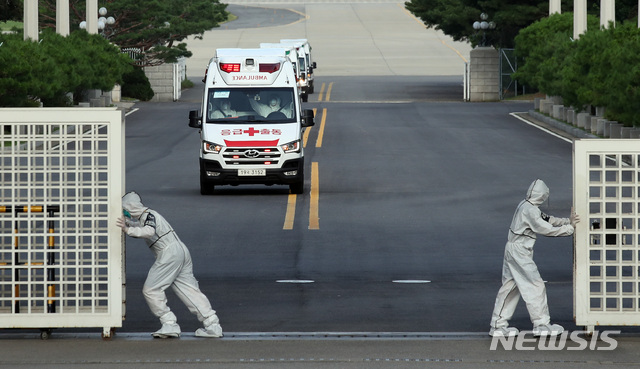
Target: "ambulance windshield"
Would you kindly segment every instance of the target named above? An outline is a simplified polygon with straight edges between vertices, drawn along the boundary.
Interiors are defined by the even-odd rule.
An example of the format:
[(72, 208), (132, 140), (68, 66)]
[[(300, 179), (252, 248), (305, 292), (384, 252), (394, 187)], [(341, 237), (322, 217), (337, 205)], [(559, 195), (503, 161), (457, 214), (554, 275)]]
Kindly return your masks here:
[(252, 122), (263, 123), (284, 122), (296, 122), (296, 90), (292, 88), (256, 87), (248, 88), (212, 88), (208, 90), (208, 95), (206, 111), (207, 123), (218, 123), (223, 124)]

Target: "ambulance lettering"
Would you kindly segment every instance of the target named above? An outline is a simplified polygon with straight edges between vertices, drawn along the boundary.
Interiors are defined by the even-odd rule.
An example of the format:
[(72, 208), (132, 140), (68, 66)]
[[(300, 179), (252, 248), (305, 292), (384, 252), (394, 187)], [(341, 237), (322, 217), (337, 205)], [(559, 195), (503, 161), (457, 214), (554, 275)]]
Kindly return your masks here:
[(253, 126), (248, 129), (240, 129), (242, 128), (234, 129), (225, 129), (221, 130), (221, 136), (231, 136), (247, 134), (252, 137), (256, 135), (281, 135), (282, 133), (281, 129), (268, 129), (270, 128), (255, 129)]
[(261, 75), (232, 75), (232, 81), (248, 81), (252, 80), (265, 81), (267, 80), (267, 76)]

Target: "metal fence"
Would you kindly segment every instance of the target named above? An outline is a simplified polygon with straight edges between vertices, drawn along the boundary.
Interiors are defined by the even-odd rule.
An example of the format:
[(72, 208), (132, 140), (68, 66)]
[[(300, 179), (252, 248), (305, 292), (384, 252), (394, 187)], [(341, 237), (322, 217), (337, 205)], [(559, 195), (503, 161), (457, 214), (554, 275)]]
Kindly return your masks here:
[(583, 139), (574, 142), (574, 204), (576, 212), (582, 216), (576, 232), (574, 262), (574, 311), (577, 324), (592, 332), (596, 326), (640, 325), (640, 140), (630, 139), (618, 140)]
[(38, 328), (47, 334), (53, 328), (78, 327), (103, 327), (103, 336), (109, 337), (114, 328), (121, 327), (124, 313), (124, 254), (122, 233), (114, 225), (115, 218), (121, 213), (121, 198), (124, 186), (124, 146), (122, 113), (114, 108), (54, 108), (12, 109), (0, 109), (0, 174), (3, 178), (0, 182), (0, 328)]

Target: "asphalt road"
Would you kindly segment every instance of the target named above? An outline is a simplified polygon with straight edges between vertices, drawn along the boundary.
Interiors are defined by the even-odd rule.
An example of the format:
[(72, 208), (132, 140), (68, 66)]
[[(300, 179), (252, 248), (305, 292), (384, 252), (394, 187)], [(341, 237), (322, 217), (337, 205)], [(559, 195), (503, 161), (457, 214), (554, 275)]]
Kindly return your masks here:
[[(291, 4), (229, 5), (239, 19), (205, 34), (203, 40), (191, 40), (188, 48), (194, 52), (188, 68), (196, 85), (174, 104), (138, 103), (139, 110), (127, 117), (127, 188), (138, 191), (149, 205), (165, 214), (194, 254), (196, 275), (220, 316), (226, 332), (486, 332), (500, 278), (503, 248), (511, 215), (532, 180), (542, 177), (553, 190), (546, 211), (566, 217), (571, 204), (571, 145), (519, 121), (508, 113), (529, 110), (533, 102), (462, 103), (462, 74), (469, 46), (454, 42), (424, 26), (396, 3), (354, 3), (324, 4), (299, 2)], [(283, 229), (288, 203), (286, 186), (221, 187), (209, 198), (198, 194), (197, 132), (186, 126), (188, 111), (197, 108), (202, 89), (197, 64), (210, 58), (215, 47), (248, 47), (284, 38), (309, 37), (318, 63), (316, 89), (306, 106), (317, 110), (317, 122), (325, 121), (320, 142), (320, 123), (313, 128), (305, 149), (309, 176), (311, 163), (317, 164), (319, 179), (319, 214), (311, 214), (308, 179), (306, 193), (296, 197), (294, 228)], [(553, 320), (572, 328), (571, 239), (539, 239), (537, 259), (547, 284)], [(124, 332), (152, 331), (158, 324), (146, 308), (139, 291), (152, 257), (141, 242), (129, 239), (127, 248), (128, 306)], [(186, 331), (198, 325), (175, 297), (169, 298)], [(525, 330), (530, 324), (523, 305), (512, 322)], [(312, 216), (319, 222), (319, 229), (308, 229)], [(278, 283), (282, 280), (308, 280), (314, 283)], [(260, 27), (269, 20), (278, 24), (271, 27)]]
[[(469, 45), (453, 42), (434, 30), (427, 30), (398, 3), (338, 3), (298, 2), (289, 4), (268, 3), (251, 9), (238, 4), (229, 7), (239, 19), (204, 35), (203, 40), (190, 40), (189, 77), (197, 84), (174, 103), (138, 103), (126, 122), (126, 188), (140, 193), (145, 204), (161, 212), (169, 220), (194, 256), (195, 274), (218, 312), (226, 332), (486, 332), (500, 279), (503, 249), (512, 212), (533, 179), (543, 178), (552, 190), (545, 212), (567, 217), (571, 204), (571, 145), (521, 122), (508, 113), (531, 109), (533, 102), (462, 103), (462, 72)], [(318, 63), (316, 89), (306, 106), (317, 110), (317, 125), (312, 128), (306, 148), (307, 176), (314, 164), (319, 178), (319, 198), (317, 212), (311, 204), (308, 179), (305, 193), (296, 197), (294, 221), (290, 230), (283, 226), (290, 208), (287, 186), (221, 187), (213, 197), (199, 195), (197, 131), (187, 126), (188, 110), (197, 109), (202, 91), (200, 62), (209, 59), (215, 47), (252, 47), (285, 37), (310, 39)], [(571, 238), (538, 240), (536, 257), (547, 284), (553, 321), (572, 329), (572, 265)], [(154, 257), (141, 240), (127, 239), (127, 311), (122, 332), (151, 332), (159, 328), (141, 296), (141, 287)], [(194, 331), (199, 325), (171, 291), (168, 298), (185, 332)], [(531, 327), (523, 303), (512, 322), (523, 330)], [(263, 26), (274, 13), (273, 25)], [(309, 281), (313, 283), (280, 283), (284, 281)], [(309, 226), (315, 220), (318, 229)]]
[[(509, 114), (530, 109), (532, 102), (462, 103), (461, 70), (469, 48), (423, 26), (402, 8), (401, 3), (309, 0), (234, 0), (229, 9), (239, 16), (238, 20), (205, 34), (204, 40), (188, 40), (194, 56), (187, 64), (196, 87), (186, 91), (176, 103), (138, 103), (126, 122), (126, 188), (141, 193), (146, 204), (162, 212), (191, 250), (199, 283), (218, 311), (226, 336), (221, 339), (199, 339), (192, 336), (198, 324), (170, 291), (169, 302), (177, 314), (184, 333), (180, 340), (153, 340), (148, 333), (159, 328), (141, 296), (141, 287), (153, 257), (142, 240), (127, 240), (127, 318), (110, 343), (98, 339), (101, 329), (57, 329), (49, 341), (40, 341), (33, 330), (2, 330), (2, 367), (77, 368), (213, 367), (220, 368), (574, 368), (635, 368), (639, 359), (637, 335), (620, 337), (615, 351), (585, 350), (493, 350), (486, 334), (495, 295), (499, 286), (503, 248), (513, 210), (534, 178), (543, 178), (551, 187), (551, 197), (542, 210), (565, 217), (571, 204), (571, 144), (534, 128)], [(214, 196), (199, 196), (197, 153), (199, 144), (196, 131), (187, 127), (187, 112), (198, 107), (203, 67), (216, 47), (255, 47), (258, 42), (303, 36), (311, 39), (319, 66), (316, 72), (318, 89), (306, 105), (317, 110), (319, 124), (312, 128), (306, 147), (307, 165), (317, 164), (319, 179), (318, 212), (311, 212), (309, 191), (296, 197), (294, 223), (290, 230), (283, 227), (289, 206), (287, 187), (250, 186), (221, 188)], [(573, 331), (572, 292), (571, 239), (539, 238), (535, 258), (547, 283), (552, 320)], [(524, 330), (531, 326), (522, 302), (511, 323)], [(313, 283), (278, 283), (283, 280), (307, 280)], [(319, 229), (308, 229), (313, 218)]]

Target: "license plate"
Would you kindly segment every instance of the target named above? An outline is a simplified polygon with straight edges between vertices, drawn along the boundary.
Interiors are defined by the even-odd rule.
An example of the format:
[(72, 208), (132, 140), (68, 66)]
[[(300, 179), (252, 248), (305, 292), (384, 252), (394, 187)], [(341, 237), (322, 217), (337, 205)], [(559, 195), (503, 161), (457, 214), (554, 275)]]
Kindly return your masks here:
[(266, 174), (266, 169), (239, 169), (238, 172), (238, 176), (265, 176)]

